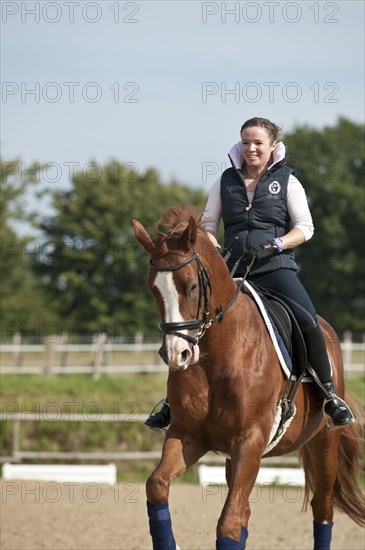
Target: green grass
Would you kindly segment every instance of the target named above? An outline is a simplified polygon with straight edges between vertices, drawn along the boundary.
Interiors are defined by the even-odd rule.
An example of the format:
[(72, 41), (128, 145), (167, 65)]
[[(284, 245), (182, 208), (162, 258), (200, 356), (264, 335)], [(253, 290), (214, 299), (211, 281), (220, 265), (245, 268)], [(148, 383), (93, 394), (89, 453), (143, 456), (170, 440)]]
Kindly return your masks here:
[(104, 413), (117, 412), (130, 412), (130, 403), (135, 403), (134, 412), (139, 413), (149, 412), (155, 401), (165, 396), (167, 375), (147, 374), (108, 377), (104, 376), (95, 382), (89, 375), (60, 375), (47, 379), (39, 375), (25, 375), (21, 376), (9, 375), (2, 375), (0, 395), (3, 412), (6, 402), (9, 412), (12, 407), (30, 411), (36, 411), (38, 407), (45, 408), (49, 406), (51, 411), (51, 403), (55, 403), (55, 410), (61, 408), (63, 412), (69, 412), (70, 407), (75, 412), (82, 412), (85, 407), (93, 408)]
[(351, 378), (347, 380), (346, 381), (346, 387), (350, 389), (351, 394), (355, 396), (359, 401), (362, 406), (364, 406), (365, 404), (365, 376), (360, 376), (362, 377)]

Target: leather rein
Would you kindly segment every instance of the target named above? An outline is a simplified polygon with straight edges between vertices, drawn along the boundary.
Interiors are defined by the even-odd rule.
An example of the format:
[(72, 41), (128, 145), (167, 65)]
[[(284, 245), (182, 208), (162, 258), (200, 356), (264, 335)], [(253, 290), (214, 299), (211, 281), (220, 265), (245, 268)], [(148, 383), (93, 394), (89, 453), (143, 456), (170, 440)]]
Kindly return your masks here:
[[(191, 257), (176, 265), (161, 267), (150, 262), (150, 269), (162, 272), (174, 272), (186, 266), (195, 261), (197, 265), (199, 292), (198, 304), (196, 318), (188, 321), (170, 322), (160, 322), (158, 326), (159, 330), (165, 335), (170, 334), (183, 338), (194, 345), (198, 344), (208, 328), (215, 323), (222, 321), (225, 313), (234, 303), (242, 289), (244, 281), (249, 271), (250, 265), (245, 275), (238, 286), (231, 300), (225, 307), (221, 307), (215, 316), (209, 319), (209, 309), (210, 297), (212, 293), (212, 287), (209, 274), (203, 264), (197, 251), (193, 248), (193, 252)], [(184, 330), (197, 330), (195, 336), (183, 333)], [(199, 319), (201, 309), (203, 316)]]

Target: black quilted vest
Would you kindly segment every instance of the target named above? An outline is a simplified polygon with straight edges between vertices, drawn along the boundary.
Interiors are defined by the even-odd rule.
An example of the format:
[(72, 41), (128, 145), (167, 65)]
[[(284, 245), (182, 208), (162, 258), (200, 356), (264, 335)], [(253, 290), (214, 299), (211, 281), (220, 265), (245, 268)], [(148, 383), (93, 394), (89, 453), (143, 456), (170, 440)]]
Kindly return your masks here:
[[(275, 165), (263, 175), (256, 187), (252, 203), (248, 199), (242, 173), (232, 166), (223, 172), (221, 179), (222, 218), (224, 225), (224, 248), (228, 247), (234, 237), (238, 237), (227, 264), (230, 270), (238, 258), (252, 245), (259, 245), (271, 240), (276, 237), (281, 237), (290, 230), (290, 219), (287, 206), (287, 187), (290, 174), (294, 173), (293, 169), (284, 165), (285, 160)], [(281, 268), (297, 269), (294, 252), (290, 250), (286, 250), (281, 253), (272, 256), (254, 264), (251, 270), (251, 274), (268, 272)], [(237, 277), (245, 273), (245, 264), (243, 261), (236, 273)]]

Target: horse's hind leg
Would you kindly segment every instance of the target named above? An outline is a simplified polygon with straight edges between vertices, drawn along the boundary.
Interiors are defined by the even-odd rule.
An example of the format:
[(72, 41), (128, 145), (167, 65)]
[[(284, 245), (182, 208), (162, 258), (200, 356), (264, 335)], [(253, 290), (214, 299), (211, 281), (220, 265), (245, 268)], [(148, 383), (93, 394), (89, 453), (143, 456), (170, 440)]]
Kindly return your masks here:
[(178, 477), (185, 472), (188, 467), (196, 462), (206, 451), (195, 445), (185, 445), (181, 439), (171, 437), (167, 437), (163, 449), (162, 457), (160, 463), (148, 479), (146, 484), (147, 500), (147, 506), (150, 528), (150, 533), (152, 538), (154, 550), (175, 550), (176, 545), (172, 530), (171, 519), (168, 504), (169, 489), (172, 480)]
[(301, 455), (306, 477), (306, 502), (308, 502), (309, 492), (313, 493), (311, 504), (313, 515), (314, 550), (330, 550), (333, 521), (333, 497), (338, 465), (338, 448), (341, 433), (338, 431), (330, 431), (324, 427), (313, 439), (309, 441), (301, 451)]

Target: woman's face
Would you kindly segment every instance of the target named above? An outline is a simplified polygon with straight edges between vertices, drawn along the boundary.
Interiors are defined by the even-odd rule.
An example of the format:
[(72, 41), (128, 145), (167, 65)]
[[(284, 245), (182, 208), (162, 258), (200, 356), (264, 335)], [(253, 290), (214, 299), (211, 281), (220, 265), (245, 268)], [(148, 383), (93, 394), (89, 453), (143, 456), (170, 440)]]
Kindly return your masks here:
[(252, 168), (256, 170), (263, 168), (267, 165), (270, 159), (272, 151), (276, 148), (276, 141), (272, 142), (266, 128), (262, 127), (252, 126), (244, 129), (241, 135), (242, 151), (244, 160), (248, 169)]

